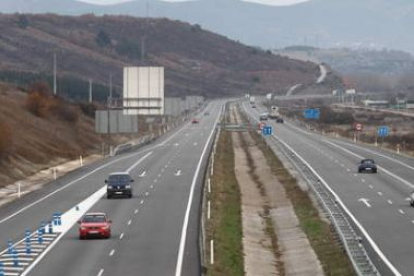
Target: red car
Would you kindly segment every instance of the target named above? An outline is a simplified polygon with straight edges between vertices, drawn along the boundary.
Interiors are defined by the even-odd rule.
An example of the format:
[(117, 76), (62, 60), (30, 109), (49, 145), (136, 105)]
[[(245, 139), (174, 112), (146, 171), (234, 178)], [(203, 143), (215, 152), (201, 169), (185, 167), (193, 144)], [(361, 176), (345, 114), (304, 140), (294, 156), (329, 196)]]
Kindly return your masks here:
[(99, 237), (108, 239), (111, 235), (111, 222), (105, 213), (88, 213), (83, 216), (79, 222), (80, 226), (79, 227), (79, 238), (82, 239), (89, 237)]
[(198, 124), (199, 122), (199, 120), (195, 118), (193, 118), (191, 122), (193, 123), (191, 124)]

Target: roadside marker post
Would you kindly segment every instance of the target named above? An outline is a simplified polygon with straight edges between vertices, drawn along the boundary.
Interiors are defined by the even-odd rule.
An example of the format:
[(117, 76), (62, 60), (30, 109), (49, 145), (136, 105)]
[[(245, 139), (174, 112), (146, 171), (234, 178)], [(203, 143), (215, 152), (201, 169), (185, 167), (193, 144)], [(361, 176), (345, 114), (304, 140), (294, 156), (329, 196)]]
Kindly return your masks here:
[(52, 221), (49, 221), (48, 224), (48, 232), (49, 234), (53, 234), (53, 225)]
[(13, 245), (12, 241), (9, 240), (8, 243), (8, 254), (11, 255), (13, 254)]
[(19, 266), (18, 253), (16, 250), (13, 250), (13, 263), (14, 267), (18, 267)]
[(38, 241), (39, 244), (43, 244), (43, 236), (41, 228), (40, 227), (37, 231)]
[(45, 222), (42, 221), (40, 226), (40, 230), (43, 236), (46, 232), (45, 228), (46, 226)]
[(30, 229), (26, 229), (25, 232), (25, 242), (28, 243), (30, 242), (30, 237), (31, 233)]

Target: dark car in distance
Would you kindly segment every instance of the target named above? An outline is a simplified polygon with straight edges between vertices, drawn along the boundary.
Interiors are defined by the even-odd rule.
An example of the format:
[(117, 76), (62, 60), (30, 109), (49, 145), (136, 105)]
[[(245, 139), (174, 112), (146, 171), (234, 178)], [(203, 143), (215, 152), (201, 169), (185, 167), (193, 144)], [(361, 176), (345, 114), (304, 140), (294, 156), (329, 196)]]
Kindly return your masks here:
[(111, 198), (115, 196), (124, 196), (131, 198), (133, 194), (133, 189), (131, 185), (134, 181), (127, 172), (115, 172), (110, 174), (108, 178), (105, 182), (107, 185), (107, 199)]
[(365, 172), (377, 173), (377, 167), (373, 159), (364, 159), (362, 160), (361, 160), (359, 165), (358, 168), (358, 173)]

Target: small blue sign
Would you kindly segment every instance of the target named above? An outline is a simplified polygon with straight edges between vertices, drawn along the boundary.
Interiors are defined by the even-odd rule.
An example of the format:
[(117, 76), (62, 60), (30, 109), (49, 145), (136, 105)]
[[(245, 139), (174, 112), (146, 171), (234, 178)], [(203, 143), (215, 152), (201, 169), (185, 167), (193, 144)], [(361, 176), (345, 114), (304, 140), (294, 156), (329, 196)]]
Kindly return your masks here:
[(267, 136), (272, 135), (273, 133), (273, 131), (272, 126), (264, 126), (262, 129), (262, 135)]
[(380, 126), (379, 128), (378, 126), (377, 133), (379, 137), (384, 137), (389, 135), (389, 127), (387, 126)]
[(309, 119), (314, 119), (318, 120), (320, 117), (320, 110), (318, 109), (305, 109), (303, 115), (304, 113), (304, 118)]

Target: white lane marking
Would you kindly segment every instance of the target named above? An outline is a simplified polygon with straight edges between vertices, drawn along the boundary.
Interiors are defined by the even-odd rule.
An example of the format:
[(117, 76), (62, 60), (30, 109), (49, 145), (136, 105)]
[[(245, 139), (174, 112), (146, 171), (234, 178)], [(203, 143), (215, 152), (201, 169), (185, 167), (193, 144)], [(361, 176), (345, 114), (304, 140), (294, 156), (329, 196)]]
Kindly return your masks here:
[(174, 146), (177, 147), (179, 146), (179, 143), (175, 143)]
[(127, 225), (131, 225), (132, 221), (133, 220), (129, 220), (127, 224)]
[(165, 170), (165, 168), (162, 168), (161, 170), (162, 174)]
[(414, 170), (414, 167), (410, 166), (405, 163), (393, 158), (376, 152), (366, 148), (361, 147), (351, 144), (346, 143), (341, 141), (335, 141), (338, 143), (344, 144), (349, 146), (354, 147), (358, 149), (364, 150), (375, 155), (385, 158), (396, 163), (412, 170)]
[(353, 174), (355, 178), (356, 177), (359, 176), (355, 173)]
[(169, 164), (165, 165), (165, 168), (168, 168), (169, 165), (167, 165)]
[(115, 250), (113, 248), (109, 254), (109, 256), (113, 256), (115, 252)]
[(104, 271), (104, 269), (101, 269), (97, 275), (98, 276), (102, 276)]
[(373, 185), (369, 185), (369, 188), (372, 189), (374, 188)]
[(141, 162), (153, 153), (152, 151), (150, 152), (149, 152), (141, 158), (126, 170), (125, 172), (129, 172), (128, 173), (141, 163)]
[(392, 264), (380, 249), (373, 239), (369, 235), (368, 233), (358, 220), (357, 220), (345, 205), (336, 193), (331, 189), (327, 183), (305, 159), (301, 156), (291, 147), (279, 138), (275, 136), (274, 137), (283, 144), (303, 162), (321, 181), (325, 186), (334, 196), (336, 200), (342, 207), (355, 224), (360, 230), (367, 240), (371, 245), (374, 250), (392, 272), (396, 276), (403, 276)]
[(357, 201), (363, 202), (366, 206), (370, 208), (371, 206), (369, 203), (369, 199), (363, 198), (361, 198)]
[(150, 188), (153, 189), (154, 187), (154, 185), (151, 185)]
[(156, 177), (160, 178), (161, 176), (161, 174), (157, 174), (159, 175)]
[(344, 167), (346, 165), (342, 164), (341, 163), (341, 167)]
[(181, 174), (181, 170), (177, 170), (175, 174), (175, 176), (180, 176)]
[(198, 142), (194, 142), (194, 144), (192, 145), (197, 146), (198, 144)]
[(138, 176), (142, 178), (143, 177), (146, 175), (146, 171), (144, 171)]
[[(394, 178), (411, 188), (414, 188), (414, 185), (408, 181), (398, 176), (386, 169), (378, 165), (377, 164), (378, 169), (379, 169)], [(363, 159), (363, 157), (350, 151), (349, 150), (329, 141), (325, 139), (324, 140), (325, 142), (333, 146), (342, 150), (347, 153), (360, 159)]]
[(141, 200), (140, 202), (141, 206), (144, 202), (144, 200)]
[(392, 205), (394, 203), (390, 200), (387, 200), (388, 203)]
[(149, 192), (147, 192), (146, 191), (145, 196), (148, 196), (149, 194)]
[(361, 179), (362, 182), (366, 182), (366, 180), (365, 179)]
[(156, 183), (157, 183), (158, 180), (156, 179), (155, 178), (153, 182)]
[[(127, 156), (114, 160), (106, 164), (99, 167), (88, 173), (77, 179), (70, 182), (64, 186), (56, 190), (37, 200), (32, 203), (27, 205), (16, 212), (1, 220), (0, 219), (0, 224), (1, 224), (10, 219), (29, 209), (34, 206), (40, 203), (59, 192), (86, 178), (87, 177), (113, 164), (121, 161), (128, 158), (132, 158), (134, 156), (142, 154), (143, 152), (140, 153)], [(147, 151), (150, 149), (146, 150)]]
[(352, 170), (348, 168), (346, 169), (348, 173), (349, 172)]
[(414, 220), (410, 221), (414, 224)]
[(401, 214), (405, 214), (405, 212), (401, 209), (399, 209), (399, 211)]
[(215, 125), (216, 127), (222, 113), (219, 113), (215, 121), (214, 126), (205, 145), (197, 166), (193, 179), (191, 186), (187, 207), (185, 215), (181, 234), (180, 245), (177, 259), (176, 270), (175, 276), (181, 276), (182, 267), (183, 263), (184, 252), (186, 241), (187, 231), (189, 219), (190, 212), (194, 195), (195, 186), (197, 181), (198, 176), (200, 172), (202, 162), (206, 153), (211, 140), (215, 131)]
[(124, 232), (123, 234), (122, 232), (119, 238), (121, 240), (122, 240), (124, 236)]
[(138, 214), (139, 210), (137, 208), (134, 212), (134, 214)]
[(378, 195), (381, 196), (384, 194), (382, 192), (378, 192)]

